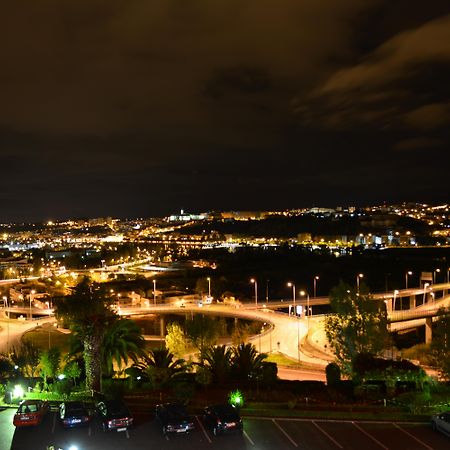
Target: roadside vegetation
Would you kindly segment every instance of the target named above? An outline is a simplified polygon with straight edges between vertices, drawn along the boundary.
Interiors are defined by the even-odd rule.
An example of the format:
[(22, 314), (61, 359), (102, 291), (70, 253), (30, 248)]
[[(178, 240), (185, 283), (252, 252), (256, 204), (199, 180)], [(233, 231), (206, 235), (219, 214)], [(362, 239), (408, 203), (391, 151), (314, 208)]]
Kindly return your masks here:
[[(450, 385), (430, 379), (420, 367), (407, 360), (389, 360), (381, 357), (382, 352), (390, 343), (386, 329), (386, 313), (382, 304), (372, 301), (363, 283), (358, 291), (342, 283), (332, 291), (331, 300), (335, 314), (328, 319), (326, 329), (328, 338), (336, 356), (336, 361), (328, 365), (326, 371), (327, 383), (312, 381), (284, 381), (277, 378), (277, 365), (296, 365), (293, 361), (280, 354), (266, 355), (258, 352), (252, 344), (246, 343), (248, 335), (259, 330), (248, 324), (239, 327), (232, 336), (233, 346), (218, 345), (224, 322), (218, 324), (206, 316), (196, 315), (182, 327), (176, 322), (168, 324), (166, 340), (162, 346), (148, 349), (140, 328), (132, 321), (118, 316), (114, 309), (111, 296), (102, 286), (85, 279), (70, 294), (55, 301), (57, 319), (71, 333), (63, 334), (54, 326), (43, 326), (9, 353), (0, 356), (0, 396), (8, 402), (17, 401), (21, 396), (13, 394), (19, 384), (30, 397), (58, 400), (70, 398), (92, 399), (98, 395), (129, 398), (147, 405), (177, 399), (195, 408), (212, 401), (223, 402), (232, 391), (240, 390), (245, 400), (245, 413), (252, 414), (302, 415), (306, 417), (326, 417), (379, 418), (381, 413), (388, 417), (428, 417), (431, 413), (450, 407)], [(430, 356), (436, 364), (444, 358), (440, 374), (444, 375), (449, 357), (445, 339), (449, 324), (447, 316), (442, 316), (437, 324), (436, 340), (431, 348)]]

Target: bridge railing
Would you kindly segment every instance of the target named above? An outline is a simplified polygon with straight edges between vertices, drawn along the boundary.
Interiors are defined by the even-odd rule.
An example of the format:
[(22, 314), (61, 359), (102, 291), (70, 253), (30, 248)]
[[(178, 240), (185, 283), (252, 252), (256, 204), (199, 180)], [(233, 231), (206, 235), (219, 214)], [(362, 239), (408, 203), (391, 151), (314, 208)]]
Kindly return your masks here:
[(424, 310), (413, 310), (395, 311), (388, 313), (388, 322), (398, 322), (433, 317), (437, 316), (450, 314), (450, 307), (446, 307), (436, 308), (438, 307), (430, 309)]

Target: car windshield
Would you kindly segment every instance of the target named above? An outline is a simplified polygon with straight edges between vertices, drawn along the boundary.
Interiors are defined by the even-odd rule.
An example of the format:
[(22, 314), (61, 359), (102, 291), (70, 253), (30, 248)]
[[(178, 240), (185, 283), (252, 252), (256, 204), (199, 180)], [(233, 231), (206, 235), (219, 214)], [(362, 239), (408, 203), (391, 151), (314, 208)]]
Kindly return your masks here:
[(238, 420), (238, 415), (235, 409), (231, 406), (219, 406), (215, 407), (215, 410), (218, 416), (219, 416), (224, 420), (230, 421), (234, 421)]
[(129, 415), (130, 414), (128, 409), (127, 406), (121, 403), (111, 403), (106, 405), (107, 407), (108, 414), (116, 417)]
[(70, 404), (66, 404), (66, 414), (84, 414), (85, 412), (85, 410), (84, 405), (80, 403), (76, 403), (72, 404), (68, 403)]
[(184, 408), (180, 405), (175, 405), (173, 406), (169, 406), (166, 410), (166, 412), (169, 418), (173, 420), (182, 420), (187, 419), (187, 414)]
[(18, 413), (32, 413), (37, 412), (38, 409), (36, 404), (24, 404), (19, 407)]

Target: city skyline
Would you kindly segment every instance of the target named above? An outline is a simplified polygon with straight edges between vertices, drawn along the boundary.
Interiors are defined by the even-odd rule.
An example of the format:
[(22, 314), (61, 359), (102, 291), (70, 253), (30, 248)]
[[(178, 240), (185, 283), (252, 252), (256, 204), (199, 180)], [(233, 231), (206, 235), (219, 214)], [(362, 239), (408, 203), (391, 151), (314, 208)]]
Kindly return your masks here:
[(450, 7), (446, 0), (416, 1), (388, 1), (324, 0), (320, 2), (285, 0), (275, 6), (270, 2), (209, 2), (201, 0), (183, 5), (172, 2), (126, 2), (95, 0), (86, 5), (49, 0), (44, 3), (6, 4), (1, 26), (3, 72), (0, 79), (0, 222), (42, 221), (75, 217), (162, 217), (180, 210), (199, 212), (219, 210), (282, 210), (309, 206), (362, 205), (405, 202), (444, 203), (448, 201), (446, 170), (449, 162), (450, 124), (450, 95), (447, 82), (450, 71)]

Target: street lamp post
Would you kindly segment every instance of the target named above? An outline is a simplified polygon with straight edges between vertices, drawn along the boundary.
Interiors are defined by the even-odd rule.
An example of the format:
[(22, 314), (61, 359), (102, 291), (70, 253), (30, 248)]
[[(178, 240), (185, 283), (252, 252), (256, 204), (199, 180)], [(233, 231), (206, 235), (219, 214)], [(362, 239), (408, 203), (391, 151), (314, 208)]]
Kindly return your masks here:
[(319, 276), (315, 276), (314, 279), (314, 288), (313, 290), (314, 296), (315, 299), (317, 295), (317, 281), (320, 279)]
[(408, 277), (412, 275), (414, 273), (411, 271), (407, 271), (405, 275), (405, 286), (407, 290), (408, 288)]
[(306, 292), (302, 290), (301, 292), (300, 290), (300, 295), (302, 296), (306, 296), (307, 298), (306, 317), (307, 315), (307, 329), (309, 333), (309, 326), (310, 308), (310, 300), (309, 293)]
[(269, 300), (269, 284), (270, 280), (266, 280), (266, 302), (270, 301)]
[(287, 285), (288, 287), (292, 287), (292, 295), (293, 301), (294, 315), (297, 315), (296, 308), (296, 288), (294, 283), (288, 282)]
[(254, 284), (255, 292), (255, 304), (257, 307), (258, 303), (258, 295), (257, 280), (253, 278), (249, 281), (253, 284)]
[(440, 269), (438, 268), (434, 270), (433, 273), (433, 284), (436, 284), (437, 274), (438, 273), (440, 273)]
[(31, 290), (30, 292), (29, 301), (29, 316), (30, 322), (32, 319), (32, 306), (33, 296), (36, 292), (35, 290)]
[(156, 307), (156, 279), (153, 279), (153, 290), (154, 304)]
[(211, 295), (211, 278), (209, 277), (207, 278), (208, 284), (208, 296), (210, 299)]
[(423, 289), (423, 299), (422, 304), (425, 304), (426, 294), (427, 289), (429, 285), (429, 283), (425, 283)]
[(360, 279), (364, 277), (364, 274), (360, 273), (356, 276), (357, 291), (359, 294), (360, 286)]
[(393, 303), (393, 311), (397, 310), (396, 309), (396, 297), (399, 293), (399, 291), (398, 290), (394, 290)]
[[(6, 351), (8, 355), (9, 353), (9, 348), (10, 332), (9, 325), (10, 313), (8, 310), (7, 319), (7, 340)], [(6, 296), (5, 296), (2, 297), (5, 311), (9, 306), (8, 305), (8, 300)]]
[(300, 319), (296, 312), (296, 291), (295, 284), (288, 281), (287, 285), (288, 287), (292, 287), (292, 292), (294, 308), (294, 314), (296, 318), (297, 322), (296, 327), (297, 325), (297, 356), (299, 362), (300, 360), (300, 334), (299, 329), (300, 323), (299, 319)]

